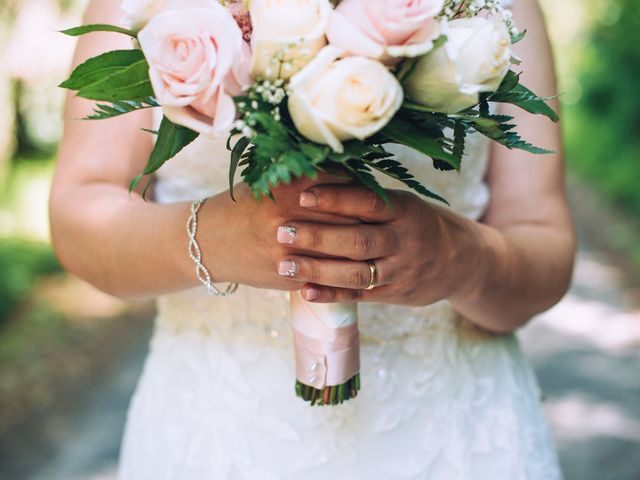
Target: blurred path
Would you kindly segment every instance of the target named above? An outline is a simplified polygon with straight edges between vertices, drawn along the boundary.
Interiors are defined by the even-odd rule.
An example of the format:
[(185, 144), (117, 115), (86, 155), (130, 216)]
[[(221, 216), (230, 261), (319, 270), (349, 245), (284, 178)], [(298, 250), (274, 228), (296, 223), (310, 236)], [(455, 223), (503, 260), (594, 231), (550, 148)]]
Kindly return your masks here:
[(141, 318), (134, 321), (148, 323), (135, 328), (134, 341), (125, 340), (126, 345), (112, 363), (103, 369), (101, 376), (79, 396), (70, 395), (54, 406), (36, 415), (1, 441), (0, 478), (8, 480), (94, 480), (114, 478), (114, 467), (118, 454), (125, 416), (133, 389), (140, 374), (147, 351), (147, 344), (151, 331), (149, 319)]
[[(640, 347), (640, 284), (634, 282), (625, 270), (625, 259), (609, 253), (596, 233), (610, 230), (621, 236), (620, 226), (607, 224), (612, 221), (607, 214), (593, 214), (599, 207), (593, 203), (595, 198), (581, 187), (573, 191), (579, 233), (590, 233), (582, 236), (575, 277), (571, 292), (563, 302), (528, 326), (521, 334), (522, 342), (537, 370), (545, 399), (545, 407), (554, 430), (567, 480), (638, 480), (640, 476)], [(88, 392), (71, 411), (43, 423), (45, 430), (56, 432), (48, 435), (47, 446), (40, 447), (32, 473), (21, 477), (0, 475), (4, 478), (47, 480), (104, 480), (113, 478), (119, 443), (128, 401), (143, 362), (146, 346), (142, 341), (138, 348), (116, 362), (110, 372), (93, 391)]]
[(628, 228), (628, 221), (602, 207), (596, 196), (583, 186), (572, 185), (571, 196), (580, 243), (573, 283), (570, 293), (560, 304), (531, 323), (521, 334), (522, 343), (536, 369), (545, 399), (545, 408), (553, 428), (567, 480), (640, 480), (640, 282), (628, 259), (612, 251), (611, 245), (640, 243), (640, 238), (633, 238), (634, 232)]

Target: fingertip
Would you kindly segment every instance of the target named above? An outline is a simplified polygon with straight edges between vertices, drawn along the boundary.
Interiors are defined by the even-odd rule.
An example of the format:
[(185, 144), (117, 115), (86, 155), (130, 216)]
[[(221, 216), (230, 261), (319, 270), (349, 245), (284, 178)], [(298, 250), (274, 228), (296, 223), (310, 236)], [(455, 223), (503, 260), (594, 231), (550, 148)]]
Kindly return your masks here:
[(303, 297), (308, 301), (312, 301), (316, 300), (320, 297), (320, 293), (321, 293), (319, 289), (313, 286), (307, 286), (303, 288), (302, 293)]
[(308, 190), (301, 193), (299, 201), (300, 206), (306, 208), (310, 208), (314, 207), (318, 205), (318, 196), (312, 191)]

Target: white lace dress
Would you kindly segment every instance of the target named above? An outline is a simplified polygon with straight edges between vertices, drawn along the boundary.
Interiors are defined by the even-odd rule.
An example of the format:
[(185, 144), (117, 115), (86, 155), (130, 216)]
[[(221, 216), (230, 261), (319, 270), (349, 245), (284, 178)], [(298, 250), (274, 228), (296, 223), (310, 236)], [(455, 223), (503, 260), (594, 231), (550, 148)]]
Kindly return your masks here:
[[(151, 349), (128, 415), (119, 473), (122, 480), (279, 479), (426, 479), (445, 480), (466, 479), (551, 480), (560, 478), (555, 452), (539, 402), (540, 396), (535, 379), (513, 335), (499, 336), (487, 334), (456, 314), (447, 301), (423, 308), (368, 304), (360, 305), (362, 388), (358, 398), (336, 407), (311, 407), (295, 396), (293, 353), (287, 293), (242, 287), (231, 298), (212, 298), (201, 288), (159, 297), (157, 322)], [(489, 190), (483, 181), (488, 157), (488, 143), (482, 138), (471, 135), (461, 173), (435, 171), (428, 159), (406, 148), (394, 148), (400, 158), (421, 181), (445, 196), (457, 212), (477, 220), (489, 202)], [(227, 189), (228, 155), (223, 142), (200, 139), (163, 167), (158, 176), (157, 198), (162, 203), (198, 199)]]

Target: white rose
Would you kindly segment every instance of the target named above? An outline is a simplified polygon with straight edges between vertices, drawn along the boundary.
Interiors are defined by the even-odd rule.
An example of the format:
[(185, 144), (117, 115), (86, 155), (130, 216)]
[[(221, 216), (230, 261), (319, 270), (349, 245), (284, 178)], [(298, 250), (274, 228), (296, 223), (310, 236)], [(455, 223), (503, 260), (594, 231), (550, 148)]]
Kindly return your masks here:
[(510, 67), (512, 55), (510, 35), (503, 21), (498, 16), (487, 18), (479, 17), (455, 20), (443, 24), (443, 33), (449, 39), (443, 47), (429, 53), (418, 60), (413, 70), (404, 84), (406, 94), (408, 98), (435, 111), (446, 113), (456, 113), (479, 103), (479, 93), (496, 91)]
[(307, 64), (326, 43), (326, 34), (332, 9), (329, 0), (251, 0), (250, 13), (253, 29), (251, 40), (252, 54), (251, 72), (253, 77), (274, 78), (289, 78)]
[(336, 152), (343, 152), (342, 141), (356, 138), (361, 140), (367, 138), (380, 130), (391, 120), (402, 104), (403, 92), (400, 84), (384, 65), (377, 61), (361, 57), (350, 57), (339, 59), (343, 51), (333, 46), (327, 46), (319, 52), (316, 58), (292, 78), (289, 84), (289, 95), (288, 106), (291, 117), (298, 131), (307, 138), (315, 142), (328, 145)]

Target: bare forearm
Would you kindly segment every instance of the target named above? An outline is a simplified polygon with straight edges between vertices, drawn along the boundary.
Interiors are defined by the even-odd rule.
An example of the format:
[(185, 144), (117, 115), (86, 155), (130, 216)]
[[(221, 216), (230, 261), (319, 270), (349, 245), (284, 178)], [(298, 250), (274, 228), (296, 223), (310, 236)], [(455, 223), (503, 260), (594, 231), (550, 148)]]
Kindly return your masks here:
[[(468, 260), (473, 267), (468, 269), (468, 284), (474, 287), (464, 289), (451, 299), (456, 309), (478, 324), (488, 329), (501, 332), (514, 330), (528, 321), (531, 317), (555, 304), (567, 290), (572, 271), (575, 243), (573, 228), (565, 196), (563, 150), (559, 124), (553, 124), (542, 117), (530, 115), (515, 107), (503, 107), (501, 112), (513, 116), (519, 130), (529, 142), (556, 152), (549, 155), (535, 156), (522, 151), (495, 147), (491, 158), (487, 181), (491, 188), (492, 200), (483, 220), (485, 225), (476, 224), (470, 229), (481, 247), (477, 258)], [(528, 32), (524, 40), (517, 45), (517, 53), (522, 58), (524, 73), (521, 80), (539, 95), (556, 95), (556, 84), (551, 51), (541, 12), (536, 0), (523, 0), (514, 3), (513, 12), (516, 19)], [(560, 111), (557, 99), (549, 102), (554, 110)]]
[(125, 188), (111, 184), (93, 183), (69, 188), (52, 197), (51, 207), (52, 223), (52, 238), (57, 255), (65, 268), (103, 290), (114, 295), (126, 298), (146, 297), (195, 285), (195, 277), (188, 263), (187, 240), (184, 224), (188, 216), (188, 205), (183, 203), (168, 205), (146, 202), (135, 194), (129, 195)]
[(468, 225), (475, 240), (476, 248), (471, 249), (460, 272), (460, 289), (450, 299), (455, 309), (481, 327), (498, 332), (509, 332), (521, 327), (533, 316), (553, 306), (566, 292), (571, 276), (573, 261), (574, 240), (570, 229), (562, 229), (547, 225), (526, 224), (514, 225), (500, 229), (480, 224)]

